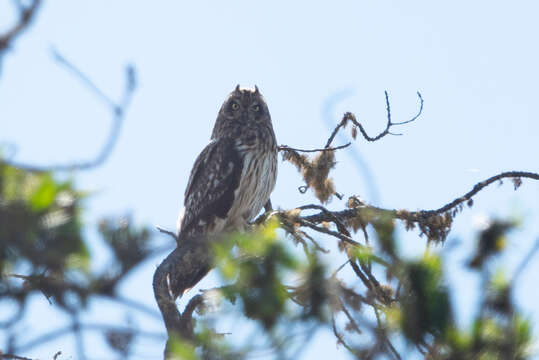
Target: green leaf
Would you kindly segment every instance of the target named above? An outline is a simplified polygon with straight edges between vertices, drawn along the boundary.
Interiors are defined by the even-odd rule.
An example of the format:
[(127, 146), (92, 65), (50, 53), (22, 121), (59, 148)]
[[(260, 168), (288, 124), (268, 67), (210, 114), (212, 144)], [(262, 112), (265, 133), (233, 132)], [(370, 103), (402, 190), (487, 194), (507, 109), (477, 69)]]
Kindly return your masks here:
[(403, 308), (402, 327), (405, 336), (410, 340), (415, 343), (423, 341), (428, 332), (436, 337), (444, 336), (452, 321), (451, 308), (448, 291), (443, 283), (441, 259), (437, 256), (425, 256), (422, 260), (411, 262), (405, 265), (405, 272), (407, 273), (406, 290), (406, 295), (402, 301)]
[(37, 188), (30, 196), (30, 201), (32, 208), (32, 210), (37, 211), (43, 210), (49, 207), (53, 202), (55, 198), (56, 192), (56, 185), (51, 175), (42, 175), (40, 184)]
[(73, 268), (81, 270), (86, 273), (89, 273), (90, 267), (90, 255), (88, 250), (86, 246), (81, 241), (81, 246), (78, 252), (69, 255), (66, 262), (68, 268)]
[(166, 359), (181, 360), (197, 360), (198, 358), (195, 352), (195, 348), (187, 342), (177, 338), (175, 339), (170, 339), (167, 344), (168, 349), (170, 353), (169, 357)]

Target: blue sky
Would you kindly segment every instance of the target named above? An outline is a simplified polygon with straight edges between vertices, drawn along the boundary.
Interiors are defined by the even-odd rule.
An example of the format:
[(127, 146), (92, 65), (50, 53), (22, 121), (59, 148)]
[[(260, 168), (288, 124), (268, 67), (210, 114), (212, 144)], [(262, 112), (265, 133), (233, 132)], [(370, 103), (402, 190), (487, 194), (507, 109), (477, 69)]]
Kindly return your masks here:
[[(257, 84), (268, 103), (279, 143), (304, 148), (323, 146), (330, 131), (324, 111), (330, 108), (330, 121), (337, 123), (345, 110), (354, 112), (372, 135), (383, 129), (385, 122), (384, 89), (389, 91), (394, 120), (409, 118), (417, 109), (416, 91), (421, 91), (426, 103), (421, 119), (402, 128), (403, 136), (385, 138), (375, 143), (356, 140), (354, 149), (368, 165), (379, 192), (377, 198), (371, 193), (350, 152), (346, 150), (338, 154), (339, 163), (334, 175), (338, 191), (347, 195), (355, 194), (386, 208), (433, 209), (468, 191), (476, 182), (507, 169), (539, 172), (539, 124), (536, 108), (539, 81), (536, 15), (539, 4), (533, 1), (317, 1), (275, 2), (233, 1), (91, 1), (46, 1), (32, 29), (19, 39), (11, 53), (4, 57), (0, 86), (0, 141), (18, 144), (17, 160), (41, 164), (92, 158), (108, 134), (110, 119), (108, 109), (70, 74), (53, 62), (49, 52), (53, 46), (90, 76), (111, 98), (119, 99), (123, 88), (123, 68), (128, 62), (137, 65), (139, 85), (115, 151), (103, 167), (75, 175), (80, 186), (96, 192), (87, 204), (86, 219), (93, 226), (102, 215), (132, 213), (137, 222), (174, 228), (193, 159), (208, 141), (217, 111), (227, 94), (239, 83), (246, 87)], [(515, 193), (510, 184), (494, 186), (475, 198), (475, 206), (458, 217), (449, 241), (462, 242), (448, 254), (449, 281), (458, 300), (459, 321), (464, 325), (473, 311), (478, 277), (462, 270), (477, 220), (483, 217), (522, 216), (523, 226), (510, 237), (508, 253), (498, 264), (510, 273), (539, 235), (539, 184), (528, 181)], [(303, 183), (292, 165), (280, 163), (278, 183), (271, 200), (276, 207), (289, 208), (314, 201), (310, 194), (302, 195), (295, 190)], [(539, 268), (539, 262), (534, 259), (517, 284), (515, 298), (539, 329), (539, 293), (534, 280)], [(124, 293), (155, 308), (150, 277), (161, 259), (156, 257), (134, 273)], [(320, 332), (312, 348), (303, 354), (306, 359), (316, 354), (346, 358), (330, 336)], [(400, 248), (410, 257), (420, 255), (426, 243), (414, 233), (401, 233)], [(35, 310), (47, 325), (63, 319), (45, 314), (51, 311), (44, 298), (34, 298)], [(87, 232), (98, 266), (105, 266), (108, 256), (92, 231)], [(0, 32), (14, 20), (9, 0), (0, 1)], [(45, 357), (54, 354), (58, 342), (24, 355)], [(106, 319), (123, 319), (124, 313), (103, 309), (104, 304), (94, 304)], [(162, 344), (153, 342), (144, 347), (145, 356), (161, 355)], [(141, 318), (137, 324), (160, 332), (160, 322)], [(97, 337), (89, 337), (87, 343), (99, 352), (103, 346)], [(60, 346), (69, 355), (70, 346), (65, 339)], [(345, 205), (335, 200), (328, 207), (338, 209)], [(158, 237), (160, 244), (169, 239)]]

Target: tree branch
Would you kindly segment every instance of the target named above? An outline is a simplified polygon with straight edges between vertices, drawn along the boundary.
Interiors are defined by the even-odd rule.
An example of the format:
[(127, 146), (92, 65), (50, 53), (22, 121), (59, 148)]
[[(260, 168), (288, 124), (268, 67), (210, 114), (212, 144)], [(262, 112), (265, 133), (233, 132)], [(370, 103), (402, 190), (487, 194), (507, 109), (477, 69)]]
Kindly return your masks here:
[(351, 145), (351, 142), (348, 143), (340, 146), (334, 147), (329, 147), (313, 149), (303, 149), (293, 148), (286, 145), (282, 145), (278, 147), (278, 151), (288, 151), (303, 152), (308, 153), (324, 151), (331, 151), (343, 149)]
[(386, 128), (380, 133), (374, 137), (370, 137), (367, 133), (364, 128), (357, 120), (354, 114), (350, 112), (346, 112), (343, 117), (343, 118), (337, 127), (333, 131), (326, 143), (326, 148), (330, 146), (333, 141), (339, 130), (347, 125), (348, 121), (351, 121), (360, 131), (362, 135), (367, 141), (371, 142), (376, 141), (385, 136), (389, 134), (392, 135), (402, 135), (400, 134), (396, 134), (389, 131), (392, 126), (403, 125), (414, 121), (422, 114), (424, 102), (420, 92), (416, 92), (420, 101), (420, 107), (416, 115), (410, 119), (405, 121), (399, 122), (392, 122), (390, 105), (388, 93), (389, 92), (385, 91), (386, 109), (387, 115), (387, 119)]
[(158, 267), (154, 274), (153, 283), (154, 295), (166, 326), (169, 340), (178, 337), (192, 341), (193, 335), (192, 312), (202, 303), (203, 298), (195, 296), (186, 307), (182, 315), (176, 307), (175, 300), (201, 280), (213, 266), (213, 259), (210, 248), (212, 242), (218, 241), (216, 237), (199, 236), (184, 239), (178, 244), (177, 248), (168, 255)]
[(72, 73), (87, 87), (109, 107), (112, 115), (112, 126), (108, 138), (97, 155), (94, 159), (67, 164), (57, 164), (42, 166), (23, 163), (10, 160), (1, 160), (10, 165), (27, 171), (36, 172), (59, 171), (88, 170), (102, 165), (108, 158), (117, 143), (125, 115), (136, 88), (136, 77), (135, 68), (131, 65), (126, 66), (125, 85), (124, 92), (120, 101), (116, 103), (112, 100), (90, 80), (90, 78), (86, 75), (57, 51), (53, 49), (53, 57), (58, 63)]
[[(113, 325), (98, 323), (79, 323), (78, 326), (81, 331), (94, 331), (104, 333), (109, 331), (120, 332), (131, 332), (140, 337), (144, 337), (157, 340), (162, 340), (166, 334), (140, 330), (130, 327)], [(59, 328), (39, 336), (20, 345), (16, 346), (17, 350), (22, 352), (27, 351), (37, 346), (41, 346), (45, 343), (50, 342), (56, 339), (73, 333), (76, 329), (74, 324)]]
[(444, 213), (467, 201), (471, 200), (473, 196), (486, 187), (491, 184), (495, 182), (504, 178), (510, 178), (514, 179), (514, 184), (515, 190), (521, 185), (520, 178), (528, 178), (536, 180), (539, 180), (539, 174), (530, 172), (518, 171), (507, 171), (491, 177), (483, 181), (478, 183), (468, 192), (461, 197), (457, 198), (443, 206), (438, 209), (432, 210), (423, 210), (416, 213), (422, 216), (429, 216)]
[(1, 351), (0, 354), (0, 359), (6, 359), (23, 360), (33, 360), (33, 359), (25, 357), (19, 356), (12, 354), (3, 354)]
[[(325, 209), (316, 214), (305, 216), (299, 216), (296, 221), (303, 226), (331, 235), (349, 243), (354, 244), (343, 238), (348, 236), (341, 234), (337, 235), (326, 229), (315, 225), (324, 222), (334, 222), (335, 218), (343, 222), (349, 221), (353, 219), (364, 222), (364, 225), (373, 219), (385, 216), (398, 219), (405, 221), (409, 225), (415, 223), (419, 224), (422, 233), (426, 233), (430, 240), (444, 241), (450, 228), (452, 218), (456, 213), (456, 208), (465, 202), (469, 202), (476, 194), (489, 185), (504, 178), (511, 178), (516, 189), (520, 186), (522, 178), (527, 178), (535, 180), (539, 180), (539, 174), (530, 172), (516, 171), (510, 171), (498, 174), (478, 183), (468, 192), (462, 196), (457, 198), (438, 209), (413, 211), (390, 209), (385, 209), (369, 205), (361, 204), (352, 208), (339, 211), (330, 211)], [(453, 210), (452, 214), (449, 213)]]
[(9, 30), (4, 34), (0, 36), (0, 56), (3, 54), (1, 53), (10, 47), (10, 46), (16, 39), (19, 36), (26, 30), (27, 30), (34, 19), (38, 9), (41, 4), (41, 0), (33, 0), (30, 5), (26, 6), (19, 5), (19, 21)]

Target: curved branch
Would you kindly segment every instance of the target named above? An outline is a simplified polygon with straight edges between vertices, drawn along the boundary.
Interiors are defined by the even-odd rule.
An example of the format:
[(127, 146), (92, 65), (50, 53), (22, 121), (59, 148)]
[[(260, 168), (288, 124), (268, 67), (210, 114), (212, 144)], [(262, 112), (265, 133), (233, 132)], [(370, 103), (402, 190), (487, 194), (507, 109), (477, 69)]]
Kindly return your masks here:
[[(103, 333), (108, 331), (123, 332), (131, 332), (140, 337), (144, 337), (149, 339), (162, 340), (165, 336), (165, 334), (143, 330), (127, 326), (122, 326), (99, 323), (80, 323), (76, 325), (73, 324), (55, 329), (47, 333), (40, 335), (35, 338), (24, 343), (16, 346), (17, 351), (24, 352), (36, 347), (55, 340), (61, 337), (72, 334), (76, 329), (77, 325), (81, 331), (95, 331)], [(0, 358), (1, 360), (1, 353)]]
[[(298, 217), (298, 222), (301, 226), (305, 226), (310, 228), (318, 232), (327, 234), (335, 237), (349, 244), (356, 246), (363, 246), (358, 242), (357, 242), (350, 237), (339, 232), (333, 231), (324, 227), (317, 226), (310, 221), (303, 218)], [(328, 217), (328, 221), (333, 221), (330, 219), (334, 217), (333, 213), (328, 210), (327, 212), (322, 212)]]
[(33, 0), (31, 4), (25, 7), (21, 5), (19, 7), (19, 19), (18, 23), (4, 34), (0, 36), (0, 55), (4, 51), (10, 47), (11, 43), (27, 29), (33, 20), (41, 3), (41, 0)]
[(468, 192), (462, 196), (457, 198), (443, 206), (437, 209), (429, 210), (409, 211), (392, 209), (385, 209), (367, 205), (363, 205), (355, 208), (338, 211), (332, 211), (326, 210), (316, 214), (303, 217), (301, 219), (317, 224), (323, 222), (332, 221), (333, 217), (341, 219), (349, 219), (358, 215), (358, 211), (371, 211), (379, 215), (388, 215), (397, 219), (416, 221), (419, 219), (442, 214), (469, 200), (480, 191), (489, 185), (503, 178), (512, 178), (516, 179), (523, 178), (527, 178), (535, 180), (539, 180), (539, 174), (530, 172), (518, 171), (511, 171), (498, 174), (478, 183)]
[(400, 122), (392, 122), (391, 117), (391, 112), (388, 92), (385, 90), (385, 94), (387, 117), (386, 129), (381, 133), (374, 137), (370, 137), (366, 132), (361, 124), (356, 120), (355, 115), (349, 112), (345, 113), (341, 121), (333, 131), (328, 139), (324, 148), (308, 149), (299, 149), (290, 147), (286, 145), (282, 145), (278, 147), (278, 151), (290, 151), (307, 153), (329, 151), (343, 149), (351, 145), (350, 142), (341, 146), (331, 147), (331, 144), (340, 129), (346, 126), (349, 120), (359, 129), (365, 139), (369, 141), (375, 141), (388, 134), (395, 135), (402, 135), (400, 134), (395, 134), (390, 132), (389, 129), (393, 126), (403, 125), (414, 121), (422, 114), (424, 102), (421, 94), (417, 92), (420, 102), (420, 108), (415, 116), (408, 120)]
[(6, 359), (23, 360), (33, 360), (33, 359), (16, 355), (12, 354), (5, 354), (1, 352), (0, 353), (0, 359)]
[(115, 146), (119, 137), (126, 111), (132, 99), (136, 86), (136, 77), (135, 68), (131, 65), (126, 66), (125, 85), (124, 92), (120, 101), (117, 103), (111, 99), (91, 81), (92, 80), (57, 51), (53, 49), (53, 57), (58, 63), (72, 73), (87, 87), (109, 107), (112, 114), (112, 126), (110, 132), (106, 141), (97, 155), (93, 159), (86, 161), (82, 161), (69, 164), (58, 164), (43, 166), (22, 163), (10, 160), (9, 161), (1, 160), (10, 165), (27, 171), (36, 172), (61, 171), (86, 170), (100, 166), (107, 160)]
[(308, 149), (310, 150), (304, 149), (299, 149), (290, 147), (286, 145), (284, 145), (278, 146), (278, 151), (285, 151), (306, 152), (304, 153), (318, 152), (331, 151), (343, 149), (351, 145), (351, 142), (348, 143), (340, 146), (334, 147), (329, 147), (313, 149)]
[(195, 296), (186, 307), (183, 314), (180, 313), (175, 303), (176, 298), (180, 297), (203, 278), (213, 266), (213, 258), (210, 250), (211, 244), (216, 238), (205, 236), (199, 236), (184, 239), (179, 243), (178, 247), (171, 252), (156, 269), (153, 279), (153, 288), (155, 298), (163, 318), (169, 339), (180, 337), (189, 340), (193, 339), (193, 330), (192, 317), (193, 311), (202, 303), (203, 297)]
[(515, 190), (521, 185), (518, 179), (523, 178), (528, 178), (536, 180), (539, 180), (539, 174), (530, 172), (518, 171), (507, 171), (491, 177), (483, 181), (478, 183), (468, 192), (462, 196), (456, 199), (437, 209), (433, 210), (425, 210), (416, 212), (422, 216), (429, 216), (444, 213), (454, 208), (462, 203), (470, 200), (473, 196), (486, 187), (491, 184), (495, 182), (504, 178), (511, 178), (515, 179)]
[[(310, 228), (316, 231), (330, 235), (346, 243), (356, 246), (364, 246), (349, 237), (350, 220), (360, 217), (367, 223), (377, 221), (376, 219), (387, 216), (409, 222), (417, 222), (423, 232), (427, 233), (430, 239), (437, 235), (440, 240), (444, 240), (452, 222), (432, 221), (437, 216), (446, 217), (448, 212), (471, 198), (485, 187), (503, 178), (512, 178), (516, 188), (520, 183), (520, 178), (527, 178), (539, 180), (539, 174), (519, 171), (512, 171), (499, 174), (477, 184), (466, 194), (435, 210), (424, 210), (412, 212), (401, 210), (384, 209), (359, 203), (356, 207), (339, 211), (331, 211), (319, 205), (305, 205), (296, 210), (319, 210), (317, 214), (307, 216), (293, 215), (295, 212), (274, 211), (268, 216), (262, 215), (255, 223), (265, 221), (274, 215), (278, 216), (283, 224), (291, 223)], [(197, 295), (191, 299), (182, 315), (175, 304), (176, 298), (180, 296), (199, 281), (213, 266), (212, 256), (209, 250), (212, 242), (219, 241), (215, 237), (211, 238), (204, 236), (185, 239), (178, 246), (158, 267), (155, 272), (153, 282), (154, 294), (165, 323), (169, 340), (179, 337), (193, 342), (193, 311), (203, 303), (203, 295)], [(381, 285), (371, 272), (369, 267), (356, 259), (350, 258), (348, 262), (357, 276), (361, 279), (366, 288), (373, 292), (377, 300), (383, 304), (389, 304), (393, 299), (382, 289)], [(333, 222), (337, 228), (337, 232), (318, 225), (322, 222)], [(333, 329), (339, 342), (345, 343), (332, 321)], [(391, 343), (385, 345), (398, 359), (398, 355), (392, 348)], [(161, 229), (160, 231), (175, 237), (174, 233)]]
[(422, 114), (424, 103), (424, 101), (419, 91), (417, 95), (420, 101), (420, 106), (418, 111), (416, 115), (410, 119), (405, 121), (399, 122), (392, 122), (390, 105), (388, 93), (389, 92), (385, 91), (386, 109), (387, 115), (387, 119), (386, 128), (382, 132), (377, 135), (373, 137), (369, 136), (362, 125), (358, 122), (354, 114), (350, 112), (346, 112), (338, 126), (334, 129), (327, 142), (326, 147), (330, 146), (339, 130), (345, 126), (350, 121), (358, 128), (362, 135), (367, 141), (372, 142), (376, 141), (383, 137), (387, 135), (402, 135), (389, 132), (392, 126), (397, 126), (406, 124), (415, 121)]
[(386, 209), (364, 204), (362, 203), (352, 208), (339, 211), (330, 211), (325, 209), (316, 214), (305, 216), (299, 216), (295, 221), (302, 226), (306, 226), (317, 231), (331, 235), (346, 242), (351, 243), (346, 235), (323, 228), (315, 225), (324, 222), (334, 222), (335, 217), (342, 222), (348, 222), (360, 221), (362, 228), (368, 223), (383, 217), (387, 217), (402, 220), (406, 222), (407, 228), (413, 228), (415, 223), (418, 225), (422, 234), (426, 234), (429, 240), (443, 242), (446, 238), (451, 228), (452, 220), (457, 213), (462, 203), (472, 201), (473, 196), (489, 185), (504, 178), (512, 178), (516, 190), (520, 186), (522, 178), (527, 178), (535, 180), (539, 180), (539, 174), (530, 172), (518, 171), (511, 171), (498, 174), (476, 184), (470, 191), (437, 209), (429, 210), (410, 211), (406, 210)]

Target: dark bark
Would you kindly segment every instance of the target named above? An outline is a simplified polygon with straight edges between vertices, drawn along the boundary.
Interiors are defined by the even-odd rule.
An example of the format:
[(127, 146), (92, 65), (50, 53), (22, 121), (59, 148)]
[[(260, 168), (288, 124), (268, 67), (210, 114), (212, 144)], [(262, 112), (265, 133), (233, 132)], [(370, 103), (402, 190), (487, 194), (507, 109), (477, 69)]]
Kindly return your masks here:
[(200, 281), (209, 271), (213, 266), (213, 259), (210, 241), (216, 239), (205, 237), (192, 237), (181, 241), (175, 250), (170, 253), (157, 268), (154, 274), (153, 283), (154, 295), (164, 320), (168, 335), (167, 350), (172, 339), (179, 338), (189, 341), (193, 341), (193, 323), (192, 314), (203, 301), (202, 295), (191, 298), (182, 315), (175, 304), (175, 300)]

